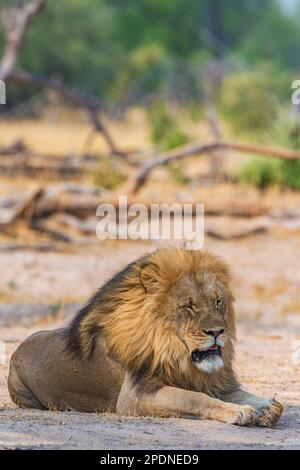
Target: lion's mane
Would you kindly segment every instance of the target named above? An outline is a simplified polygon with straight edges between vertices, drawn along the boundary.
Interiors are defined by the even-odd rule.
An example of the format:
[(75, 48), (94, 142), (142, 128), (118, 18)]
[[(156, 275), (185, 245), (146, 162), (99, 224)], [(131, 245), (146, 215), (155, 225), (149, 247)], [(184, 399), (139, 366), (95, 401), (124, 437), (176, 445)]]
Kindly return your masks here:
[(192, 390), (199, 389), (199, 383), (195, 384), (195, 371), (184, 344), (174, 331), (172, 315), (168, 310), (166, 297), (170, 288), (178, 278), (186, 273), (211, 271), (222, 284), (226, 293), (228, 305), (228, 318), (227, 322), (230, 338), (223, 355), (224, 369), (221, 374), (202, 377), (202, 390), (217, 397), (222, 391), (236, 388), (237, 382), (232, 367), (233, 355), (233, 341), (235, 337), (235, 329), (233, 311), (233, 296), (230, 288), (231, 276), (228, 266), (218, 257), (206, 251), (189, 251), (181, 249), (170, 248), (158, 250), (143, 256), (129, 265), (104, 285), (81, 310), (70, 325), (67, 334), (67, 348), (74, 354), (85, 359), (93, 354), (98, 335), (104, 334), (109, 354), (127, 370), (130, 371), (135, 381), (148, 389), (156, 389), (163, 385), (170, 385)]

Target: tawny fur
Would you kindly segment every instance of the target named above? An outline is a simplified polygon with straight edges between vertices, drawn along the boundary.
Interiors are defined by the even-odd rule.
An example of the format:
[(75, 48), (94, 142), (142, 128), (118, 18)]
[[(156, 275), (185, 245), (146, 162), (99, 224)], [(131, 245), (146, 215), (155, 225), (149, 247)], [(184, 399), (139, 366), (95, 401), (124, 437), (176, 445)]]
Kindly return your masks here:
[[(58, 409), (77, 409), (81, 411), (94, 411), (117, 410), (122, 413), (133, 414), (191, 415), (239, 424), (273, 425), (279, 418), (283, 409), (279, 403), (249, 394), (241, 390), (233, 369), (235, 329), (230, 270), (226, 263), (215, 255), (205, 251), (190, 251), (174, 248), (167, 248), (145, 255), (129, 265), (101, 288), (78, 314), (68, 328), (34, 334), (22, 343), (12, 357), (8, 382), (11, 397), (19, 406), (49, 408), (50, 403)], [(222, 345), (222, 359), (225, 366), (213, 373), (206, 373), (197, 368), (191, 357), (193, 350), (207, 350), (211, 345), (212, 337), (205, 332), (211, 329), (218, 329), (222, 331), (218, 339)], [(218, 311), (214, 305), (217, 298), (224, 299), (223, 311)]]
[[(93, 348), (93, 336), (89, 332), (103, 330), (108, 348), (113, 357), (138, 378), (143, 379), (144, 386), (156, 388), (164, 384), (195, 390), (201, 390), (217, 396), (219, 392), (236, 387), (237, 383), (232, 367), (234, 355), (232, 342), (235, 338), (235, 329), (232, 304), (233, 298), (230, 288), (231, 277), (229, 268), (221, 259), (208, 252), (173, 249), (162, 249), (138, 260), (121, 280), (118, 288), (110, 294), (107, 302), (101, 303), (101, 296), (91, 307), (90, 311), (82, 320), (79, 327), (80, 342), (84, 356), (88, 356)], [(228, 304), (227, 324), (230, 338), (223, 352), (224, 370), (219, 375), (196, 374), (190, 359), (190, 352), (174, 329), (174, 314), (172, 301), (170, 295), (172, 287), (187, 275), (195, 278), (195, 283), (203, 283), (205, 273), (213, 273), (223, 287)], [(190, 320), (187, 316), (181, 319), (184, 328), (188, 333)]]

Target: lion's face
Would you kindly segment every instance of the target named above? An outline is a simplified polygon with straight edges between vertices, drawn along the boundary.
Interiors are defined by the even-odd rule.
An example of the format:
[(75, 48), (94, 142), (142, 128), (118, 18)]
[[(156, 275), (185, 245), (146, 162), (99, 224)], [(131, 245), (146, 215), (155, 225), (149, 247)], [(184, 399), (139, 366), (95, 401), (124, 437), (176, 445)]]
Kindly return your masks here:
[(188, 350), (190, 359), (195, 366), (206, 373), (210, 373), (215, 372), (224, 367), (222, 356), (223, 349), (230, 336), (227, 323), (227, 310), (228, 300), (226, 296), (226, 289), (212, 272), (207, 271), (199, 273), (186, 274), (177, 280), (170, 290), (169, 295), (168, 308), (173, 319), (177, 334)]

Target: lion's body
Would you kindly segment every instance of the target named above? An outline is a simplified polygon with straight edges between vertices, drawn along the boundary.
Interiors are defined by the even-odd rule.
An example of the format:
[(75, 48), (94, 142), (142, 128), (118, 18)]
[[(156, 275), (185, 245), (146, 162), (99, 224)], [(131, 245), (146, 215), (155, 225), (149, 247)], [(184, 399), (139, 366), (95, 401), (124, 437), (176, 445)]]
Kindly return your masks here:
[(122, 414), (195, 416), (242, 424), (273, 425), (281, 415), (282, 407), (278, 402), (254, 396), (241, 391), (233, 369), (235, 329), (233, 307), (233, 297), (230, 287), (230, 275), (227, 265), (216, 256), (206, 252), (196, 252), (177, 249), (164, 249), (145, 256), (130, 264), (99, 290), (68, 327), (58, 330), (36, 333), (23, 342), (12, 356), (8, 384), (12, 400), (20, 406), (50, 409), (73, 409), (81, 411), (116, 411)]
[(108, 356), (103, 338), (98, 338), (94, 358), (80, 360), (71, 356), (66, 350), (66, 328), (49, 331), (43, 331), (36, 333), (25, 340), (13, 355), (10, 371), (9, 384), (10, 395), (15, 402), (21, 406), (61, 410), (65, 409), (92, 412), (115, 411), (117, 401), (124, 377), (124, 372), (119, 365)]

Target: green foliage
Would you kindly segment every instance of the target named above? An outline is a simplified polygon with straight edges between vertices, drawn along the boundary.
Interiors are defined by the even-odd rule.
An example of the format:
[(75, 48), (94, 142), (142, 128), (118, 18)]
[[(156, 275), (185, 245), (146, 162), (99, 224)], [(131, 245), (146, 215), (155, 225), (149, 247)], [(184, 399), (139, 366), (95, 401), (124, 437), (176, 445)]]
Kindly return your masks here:
[(225, 78), (222, 88), (220, 108), (224, 116), (230, 123), (235, 130), (241, 132), (261, 131), (270, 128), (277, 116), (279, 105), (276, 92), (273, 87), (269, 75), (259, 71), (245, 72), (233, 73)]
[(286, 148), (296, 149), (300, 149), (300, 124), (291, 113), (290, 110), (288, 112), (282, 109), (281, 109), (280, 113), (271, 130), (266, 134), (265, 138), (266, 142), (275, 142), (279, 145)]
[[(300, 123), (290, 114), (281, 112), (279, 119), (278, 119), (270, 136), (270, 140), (274, 140), (283, 147), (288, 148), (295, 149), (300, 151)], [(285, 160), (281, 162), (281, 174), (282, 184), (296, 190), (300, 190), (300, 160), (292, 161), (287, 161)]]
[(237, 174), (238, 180), (245, 182), (254, 186), (260, 189), (264, 189), (268, 187), (280, 184), (282, 176), (281, 173), (281, 161), (278, 159), (268, 158), (254, 157), (240, 168)]
[(241, 167), (237, 173), (237, 180), (253, 185), (259, 189), (265, 189), (272, 186), (277, 186), (289, 188), (298, 191), (300, 190), (300, 160), (293, 161), (289, 161), (272, 158), (253, 157), (253, 159), (249, 160), (246, 164)]
[(113, 168), (106, 157), (101, 158), (97, 169), (93, 173), (93, 183), (97, 186), (102, 187), (108, 190), (113, 190), (117, 188), (120, 184), (124, 182), (125, 178), (124, 174), (116, 168)]
[[(254, 157), (239, 169), (237, 175), (238, 179), (253, 185), (261, 189), (271, 186), (276, 185), (283, 187), (287, 187), (299, 191), (300, 189), (300, 160), (290, 161), (281, 159)], [(267, 133), (265, 138), (267, 142), (274, 142), (278, 145), (287, 148), (296, 149), (300, 150), (300, 126), (292, 115), (281, 111), (280, 115), (269, 133)]]
[[(111, 109), (119, 103), (144, 103), (155, 94), (162, 95), (167, 99), (182, 104), (200, 99), (202, 95), (202, 66), (209, 60), (225, 56), (233, 57), (233, 63), (259, 65), (263, 62), (275, 64), (278, 70), (298, 71), (300, 67), (300, 56), (299, 52), (300, 36), (299, 22), (300, 10), (296, 9), (293, 15), (287, 15), (276, 0), (243, 0), (235, 1), (213, 0), (163, 0), (70, 0), (66, 1), (47, 1), (45, 9), (30, 26), (18, 65), (40, 76), (51, 76), (62, 78), (67, 86), (76, 87), (94, 94), (102, 100), (105, 107)], [(254, 96), (254, 104), (259, 104), (258, 127), (270, 122), (259, 101), (261, 95), (265, 99), (265, 88), (261, 82)], [(8, 91), (8, 99), (11, 106), (33, 94), (35, 90), (24, 87), (24, 96), (14, 88)], [(248, 109), (249, 119), (241, 118), (242, 126), (255, 128), (256, 116)], [(233, 115), (232, 105), (239, 112), (240, 104), (231, 102), (230, 96), (228, 115)], [(0, 52), (3, 52), (3, 33), (0, 28)], [(252, 96), (251, 92), (245, 99), (248, 104)], [(267, 106), (273, 106), (267, 95)], [(287, 94), (290, 90), (289, 86), (283, 88)], [(240, 115), (234, 121), (239, 121)]]
[(300, 190), (300, 161), (298, 160), (296, 161), (286, 161), (282, 163), (282, 179), (283, 185), (291, 188), (298, 191)]
[(189, 139), (186, 133), (180, 129), (179, 125), (177, 121), (174, 116), (173, 116), (164, 102), (160, 101), (152, 105), (150, 109), (148, 114), (149, 122), (151, 130), (151, 138), (153, 143), (161, 145), (163, 149), (168, 150), (187, 143)]
[(254, 21), (251, 35), (245, 35), (241, 43), (240, 54), (247, 58), (248, 61), (253, 63), (262, 62), (271, 62), (284, 70), (295, 70), (299, 69), (299, 2), (295, 2), (295, 8), (292, 14), (287, 14), (287, 9), (283, 7), (282, 11), (279, 4), (284, 2), (274, 1), (268, 1), (261, 18), (257, 18), (258, 21)]

